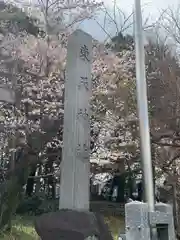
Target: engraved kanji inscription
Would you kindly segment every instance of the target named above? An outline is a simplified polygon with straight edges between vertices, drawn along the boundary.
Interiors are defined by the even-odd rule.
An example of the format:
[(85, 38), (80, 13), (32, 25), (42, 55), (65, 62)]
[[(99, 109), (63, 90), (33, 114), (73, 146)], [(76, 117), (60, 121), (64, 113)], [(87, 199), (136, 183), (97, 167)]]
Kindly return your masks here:
[(80, 47), (80, 57), (82, 60), (90, 62), (90, 54), (87, 46), (85, 45), (84, 45)]
[(76, 153), (78, 157), (81, 153), (81, 145), (79, 143), (76, 148)]
[(89, 150), (87, 143), (84, 143), (83, 146), (84, 151), (87, 152), (88, 152), (88, 148)]
[(78, 86), (79, 90), (81, 87), (82, 84), (88, 92), (89, 89), (88, 80), (88, 78), (86, 77), (79, 77), (81, 78), (80, 83)]
[(77, 118), (81, 117), (86, 118), (90, 117), (89, 116), (89, 115), (86, 108), (84, 109), (80, 108), (77, 114)]
[(89, 145), (87, 143), (81, 144), (79, 143), (76, 148), (76, 153), (78, 157), (82, 158), (82, 160), (86, 160), (89, 159)]

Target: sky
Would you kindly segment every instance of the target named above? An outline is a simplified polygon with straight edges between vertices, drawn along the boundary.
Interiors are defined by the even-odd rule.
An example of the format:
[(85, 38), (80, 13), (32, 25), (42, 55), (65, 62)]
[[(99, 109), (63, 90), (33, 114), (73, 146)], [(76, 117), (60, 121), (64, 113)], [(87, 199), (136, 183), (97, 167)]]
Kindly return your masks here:
[[(179, 0), (141, 0), (142, 9), (144, 18), (149, 18), (149, 22), (152, 22), (159, 18), (160, 12), (161, 11), (169, 7), (174, 8), (172, 9), (177, 9), (178, 5), (180, 2)], [(107, 35), (96, 22), (95, 20), (86, 20), (81, 24), (81, 28), (90, 34), (96, 39), (100, 41), (103, 41), (107, 36)], [(127, 17), (133, 10), (134, 0), (116, 0), (116, 2), (118, 6), (123, 12), (127, 14)], [(113, 0), (105, 0), (103, 1), (109, 12), (113, 14)], [(115, 26), (116, 25), (112, 24), (107, 27), (107, 32), (111, 34), (112, 36), (115, 32)], [(102, 25), (104, 21), (104, 14), (102, 13), (98, 13), (97, 21)], [(118, 19), (118, 14), (117, 17)]]

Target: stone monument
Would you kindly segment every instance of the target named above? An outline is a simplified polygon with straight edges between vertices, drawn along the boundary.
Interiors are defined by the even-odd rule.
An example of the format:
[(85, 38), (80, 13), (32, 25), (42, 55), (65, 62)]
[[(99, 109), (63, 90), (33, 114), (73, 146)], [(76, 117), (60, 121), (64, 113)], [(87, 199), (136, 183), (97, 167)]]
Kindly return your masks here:
[(91, 85), (91, 72), (92, 50), (92, 37), (86, 33), (80, 30), (76, 30), (69, 38), (68, 43), (65, 88), (64, 120), (63, 143), (63, 155), (61, 165), (60, 197), (59, 202), (59, 211), (54, 213), (45, 214), (38, 218), (35, 224), (35, 229), (42, 240), (58, 240), (62, 239), (67, 240), (77, 239), (80, 240), (112, 240), (112, 237), (104, 220), (98, 213), (89, 212), (89, 206), (90, 162), (90, 109)]
[(63, 155), (61, 165), (60, 199), (59, 204), (60, 209), (68, 208), (69, 209), (74, 209), (89, 210), (89, 176), (90, 142), (90, 108), (89, 104), (91, 93), (91, 72), (92, 50), (92, 37), (81, 30), (77, 30), (69, 37), (67, 57), (66, 73), (65, 92), (64, 117), (63, 146)]

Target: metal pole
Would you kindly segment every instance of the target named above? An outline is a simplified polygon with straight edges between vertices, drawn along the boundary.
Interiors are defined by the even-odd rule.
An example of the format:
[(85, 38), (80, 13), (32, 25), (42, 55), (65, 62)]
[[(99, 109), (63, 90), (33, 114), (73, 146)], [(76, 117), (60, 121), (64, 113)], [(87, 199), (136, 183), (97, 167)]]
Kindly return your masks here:
[(147, 92), (146, 80), (145, 65), (145, 57), (143, 40), (142, 17), (141, 8), (141, 4), (140, 0), (135, 0), (135, 34), (136, 56), (136, 74), (137, 94), (138, 102), (139, 122), (140, 126), (141, 148), (141, 153), (143, 165), (144, 177), (144, 183), (146, 196), (146, 200), (148, 203), (150, 213), (154, 211), (154, 198), (153, 175), (152, 171), (151, 150), (150, 144), (149, 123), (148, 115)]

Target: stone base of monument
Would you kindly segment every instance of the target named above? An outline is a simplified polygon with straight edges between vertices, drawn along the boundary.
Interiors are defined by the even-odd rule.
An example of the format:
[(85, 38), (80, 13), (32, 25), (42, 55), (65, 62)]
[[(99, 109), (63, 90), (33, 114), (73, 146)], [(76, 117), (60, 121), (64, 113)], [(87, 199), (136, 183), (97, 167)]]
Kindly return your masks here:
[(149, 212), (147, 203), (138, 202), (134, 201), (136, 202), (127, 203), (125, 207), (125, 215), (126, 229), (126, 233), (124, 234), (120, 234), (118, 240), (138, 240), (142, 239), (149, 240), (154, 239), (151, 235), (151, 229), (156, 229), (157, 235), (157, 239), (160, 240), (176, 240), (175, 233), (173, 217), (173, 211), (172, 206), (167, 204), (161, 203), (156, 204), (155, 207), (155, 212)]
[(63, 209), (56, 212), (52, 213), (45, 214), (37, 218), (35, 222), (35, 229), (38, 235), (40, 236), (41, 240), (70, 240), (74, 239), (81, 240), (113, 240), (112, 236), (107, 225), (104, 221), (103, 217), (97, 213), (80, 211), (74, 210)]

